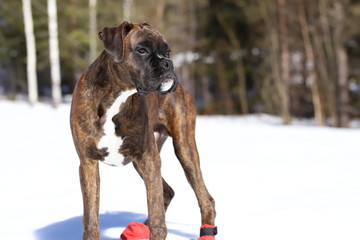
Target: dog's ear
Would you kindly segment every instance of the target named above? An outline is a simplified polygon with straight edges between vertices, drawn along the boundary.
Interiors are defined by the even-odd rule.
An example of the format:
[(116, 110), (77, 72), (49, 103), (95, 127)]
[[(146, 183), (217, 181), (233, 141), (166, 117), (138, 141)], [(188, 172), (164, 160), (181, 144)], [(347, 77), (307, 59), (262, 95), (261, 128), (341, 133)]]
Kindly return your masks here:
[(103, 27), (98, 34), (99, 39), (102, 40), (106, 51), (112, 56), (114, 57), (115, 62), (121, 62), (124, 56), (124, 40), (127, 34), (130, 32), (134, 25), (127, 22), (124, 22), (117, 27)]
[(151, 25), (146, 22), (144, 22), (140, 25), (143, 27), (144, 26), (151, 27)]

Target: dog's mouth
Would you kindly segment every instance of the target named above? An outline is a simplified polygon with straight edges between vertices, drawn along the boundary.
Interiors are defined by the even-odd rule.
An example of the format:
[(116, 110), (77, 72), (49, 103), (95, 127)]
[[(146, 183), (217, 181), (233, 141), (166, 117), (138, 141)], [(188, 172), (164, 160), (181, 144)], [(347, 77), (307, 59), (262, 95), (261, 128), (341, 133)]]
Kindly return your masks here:
[(138, 93), (144, 96), (151, 92), (158, 92), (162, 95), (175, 91), (177, 86), (177, 78), (175, 74), (165, 74), (167, 75), (162, 75), (156, 79), (160, 79), (154, 81), (158, 82), (151, 86), (151, 84), (149, 87), (145, 87), (141, 85), (137, 87), (137, 89)]

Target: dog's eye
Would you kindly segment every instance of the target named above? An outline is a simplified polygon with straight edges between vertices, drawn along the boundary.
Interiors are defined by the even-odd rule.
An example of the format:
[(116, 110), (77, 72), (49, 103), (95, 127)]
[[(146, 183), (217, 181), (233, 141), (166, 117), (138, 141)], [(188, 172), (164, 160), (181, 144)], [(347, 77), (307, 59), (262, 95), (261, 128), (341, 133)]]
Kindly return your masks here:
[(140, 48), (140, 49), (135, 50), (140, 54), (142, 55), (150, 53), (144, 48)]
[(169, 50), (168, 52), (167, 50), (166, 57), (169, 58), (170, 58), (170, 54), (171, 50)]

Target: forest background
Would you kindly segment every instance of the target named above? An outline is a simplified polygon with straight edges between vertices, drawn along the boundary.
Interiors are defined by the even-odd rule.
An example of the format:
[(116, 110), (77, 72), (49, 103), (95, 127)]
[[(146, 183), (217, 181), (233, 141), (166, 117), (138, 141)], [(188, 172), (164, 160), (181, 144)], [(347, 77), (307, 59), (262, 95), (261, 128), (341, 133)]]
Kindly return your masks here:
[[(266, 113), (281, 116), (284, 124), (290, 124), (293, 118), (314, 118), (319, 126), (349, 127), (349, 120), (360, 117), (360, 17), (360, 0), (176, 0), (160, 0), (154, 1), (132, 0), (69, 0), (65, 1), (43, 0), (24, 0), (20, 1), (0, 0), (0, 99), (28, 99), (33, 105), (38, 101), (52, 101), (55, 107), (61, 102), (68, 102), (77, 80), (81, 74), (103, 49), (102, 42), (97, 40), (97, 31), (104, 26), (118, 26), (124, 19), (135, 23), (147, 22), (164, 34), (172, 49), (171, 57), (174, 62), (178, 76), (195, 100), (200, 114), (224, 114), (229, 115), (259, 113)], [(36, 58), (35, 85), (29, 76), (29, 33), (24, 25), (32, 23), (24, 17), (29, 16), (33, 19), (34, 53)], [(55, 6), (55, 18), (50, 15), (49, 6)], [(58, 80), (56, 80), (56, 59), (58, 59)], [(55, 34), (51, 34), (52, 29), (56, 29)]]

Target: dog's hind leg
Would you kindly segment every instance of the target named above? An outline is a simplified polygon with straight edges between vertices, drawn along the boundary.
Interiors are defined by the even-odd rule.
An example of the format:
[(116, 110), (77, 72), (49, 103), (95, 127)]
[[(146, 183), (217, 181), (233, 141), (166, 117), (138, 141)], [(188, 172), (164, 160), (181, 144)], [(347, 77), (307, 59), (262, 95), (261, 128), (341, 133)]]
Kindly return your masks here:
[(100, 183), (99, 170), (98, 162), (94, 160), (88, 159), (82, 159), (79, 170), (80, 176), (80, 180), (83, 198), (84, 207), (83, 222), (84, 231), (83, 236), (83, 240), (96, 240), (100, 239), (99, 226), (98, 222), (99, 208)]
[(204, 182), (200, 166), (199, 158), (194, 137), (190, 134), (180, 138), (176, 137), (174, 139), (174, 144), (176, 155), (180, 162), (184, 170), (187, 179), (194, 191), (197, 198), (201, 213), (202, 224), (206, 224), (215, 225), (215, 218), (216, 214), (215, 209), (215, 202), (214, 200), (208, 191)]
[(175, 194), (174, 190), (170, 187), (164, 179), (163, 180), (163, 187), (164, 201), (165, 211), (167, 210), (168, 206), (169, 206), (171, 201)]
[[(175, 151), (175, 153), (183, 168), (187, 179), (194, 191), (197, 198), (201, 213), (202, 224), (214, 225), (216, 213), (215, 208), (215, 201), (209, 193), (205, 185), (200, 167), (200, 162), (195, 139), (196, 108), (192, 101), (190, 96), (183, 90), (179, 89), (176, 91), (184, 91), (177, 99), (167, 102), (170, 104), (169, 109), (175, 109), (170, 111), (169, 110), (168, 125), (169, 133), (172, 138)], [(172, 105), (172, 102), (182, 102), (185, 104)]]

